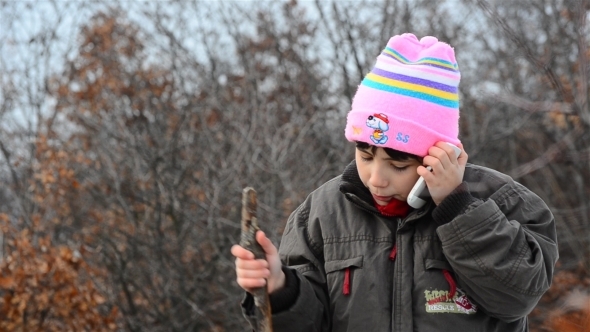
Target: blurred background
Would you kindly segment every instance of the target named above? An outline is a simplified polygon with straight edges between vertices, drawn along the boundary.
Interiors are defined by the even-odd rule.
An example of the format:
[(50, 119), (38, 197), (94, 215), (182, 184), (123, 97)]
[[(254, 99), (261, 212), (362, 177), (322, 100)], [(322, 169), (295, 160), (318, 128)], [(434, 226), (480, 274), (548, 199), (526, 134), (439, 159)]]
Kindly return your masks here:
[(390, 37), (408, 31), (418, 36), (433, 35), (454, 46), (461, 71), (461, 137), (472, 162), (507, 173), (543, 198), (555, 214), (561, 255), (552, 286), (530, 316), (531, 331), (590, 331), (590, 78), (590, 0), (208, 1), (0, 1), (0, 331), (247, 331), (239, 306), (243, 293), (236, 284), (231, 245), (239, 242), (242, 187), (253, 186), (258, 192), (261, 225), (277, 245), (290, 212), (314, 189), (339, 173), (353, 157), (353, 147), (344, 137), (345, 118), (357, 87)]

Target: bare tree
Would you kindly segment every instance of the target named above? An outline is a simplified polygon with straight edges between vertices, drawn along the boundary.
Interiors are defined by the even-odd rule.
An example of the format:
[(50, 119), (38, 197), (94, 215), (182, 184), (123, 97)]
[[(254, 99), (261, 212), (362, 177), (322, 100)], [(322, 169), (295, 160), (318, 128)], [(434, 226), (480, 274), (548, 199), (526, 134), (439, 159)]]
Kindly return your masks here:
[(512, 2), (497, 1), (493, 5), (486, 1), (477, 1), (479, 5), (490, 18), (496, 29), (490, 31), (488, 50), (496, 54), (495, 58), (499, 59), (496, 69), (488, 74), (489, 80), (503, 87), (487, 95), (490, 103), (500, 102), (496, 109), (505, 108), (498, 116), (505, 117), (503, 129), (495, 135), (504, 142), (496, 147), (510, 152), (510, 164), (501, 165), (513, 176), (528, 185), (552, 205), (557, 216), (562, 249), (562, 254), (576, 257), (569, 262), (583, 262), (590, 270), (590, 241), (577, 235), (590, 232), (590, 207), (587, 198), (590, 188), (590, 164), (588, 156), (590, 142), (587, 134), (590, 128), (588, 97), (590, 93), (588, 86), (590, 72), (587, 64), (590, 35), (586, 19), (590, 9), (588, 1), (562, 1), (546, 3), (542, 1)]
[[(39, 20), (44, 28), (19, 40), (28, 15), (39, 13), (31, 3), (0, 2), (3, 16), (0, 38), (2, 94), (0, 100), (0, 179), (9, 185), (0, 188), (0, 219), (20, 230), (32, 230), (32, 249), (41, 250), (39, 239), (80, 252), (89, 270), (71, 281), (92, 279), (94, 287), (104, 298), (98, 313), (112, 320), (118, 329), (133, 331), (236, 331), (248, 329), (238, 307), (243, 294), (237, 285), (229, 247), (238, 242), (241, 188), (253, 185), (259, 193), (259, 216), (263, 227), (278, 245), (287, 216), (317, 186), (340, 173), (353, 156), (353, 148), (343, 135), (344, 122), (356, 88), (391, 35), (413, 31), (417, 36), (434, 35), (455, 47), (462, 73), (461, 136), (473, 162), (507, 172), (548, 201), (558, 220), (563, 266), (570, 274), (581, 261), (587, 266), (590, 255), (588, 232), (590, 169), (588, 106), (588, 1), (449, 1), (444, 3), (425, 1), (401, 1), (229, 3), (171, 1), (167, 2), (47, 2), (42, 9), (55, 13)], [(16, 50), (23, 50), (22, 67), (7, 56)], [(552, 292), (543, 310), (548, 310), (561, 298)]]

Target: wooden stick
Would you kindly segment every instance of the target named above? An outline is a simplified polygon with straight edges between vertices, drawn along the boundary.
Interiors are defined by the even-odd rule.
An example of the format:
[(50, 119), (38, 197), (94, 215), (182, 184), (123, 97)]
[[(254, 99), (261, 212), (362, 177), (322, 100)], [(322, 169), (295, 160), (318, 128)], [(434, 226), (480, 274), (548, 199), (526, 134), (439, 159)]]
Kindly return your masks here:
[[(256, 259), (266, 259), (265, 252), (256, 240), (256, 233), (259, 229), (256, 212), (257, 208), (257, 195), (255, 190), (250, 187), (243, 188), (242, 199), (242, 216), (241, 225), (242, 227), (240, 245), (244, 248), (253, 252)], [(271, 308), (268, 296), (267, 286), (255, 290), (251, 293), (254, 297), (256, 308), (257, 327), (256, 332), (272, 332)]]

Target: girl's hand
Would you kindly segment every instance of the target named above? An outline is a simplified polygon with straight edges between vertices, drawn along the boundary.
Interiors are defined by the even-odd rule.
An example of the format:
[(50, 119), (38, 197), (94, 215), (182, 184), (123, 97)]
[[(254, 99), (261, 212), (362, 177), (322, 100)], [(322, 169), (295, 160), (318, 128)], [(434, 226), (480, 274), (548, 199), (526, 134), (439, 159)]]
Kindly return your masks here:
[[(443, 142), (439, 142), (428, 150), (428, 155), (423, 160), (424, 165), (417, 168), (417, 173), (424, 178), (432, 198), (437, 206), (458, 186), (462, 183), (466, 164), (468, 159), (468, 156), (464, 149), (462, 144), (457, 145), (462, 151), (458, 159), (452, 147)], [(432, 171), (429, 171), (425, 166), (431, 166)]]
[(253, 253), (238, 245), (232, 246), (231, 251), (232, 255), (236, 257), (235, 263), (236, 267), (237, 281), (240, 287), (250, 293), (255, 289), (266, 286), (269, 294), (283, 287), (285, 282), (285, 276), (281, 268), (282, 265), (278, 253), (277, 249), (261, 230), (256, 233), (256, 240), (262, 247), (266, 254), (266, 259), (255, 259)]

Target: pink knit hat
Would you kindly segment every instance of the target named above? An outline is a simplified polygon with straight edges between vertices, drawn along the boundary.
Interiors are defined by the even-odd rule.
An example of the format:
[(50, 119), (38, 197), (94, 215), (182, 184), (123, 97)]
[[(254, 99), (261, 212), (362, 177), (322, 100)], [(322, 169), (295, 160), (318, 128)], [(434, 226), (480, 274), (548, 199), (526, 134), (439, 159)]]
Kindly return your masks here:
[(423, 157), (428, 154), (428, 149), (439, 141), (443, 141), (455, 144), (460, 142), (458, 138), (459, 102), (458, 87), (460, 79), (460, 74), (452, 47), (446, 43), (440, 42), (435, 37), (427, 36), (419, 40), (414, 34), (407, 33), (391, 37), (386, 47), (377, 58), (375, 66), (360, 84), (354, 97), (351, 110), (348, 115), (345, 136), (350, 141), (361, 141), (375, 146), (390, 148)]

